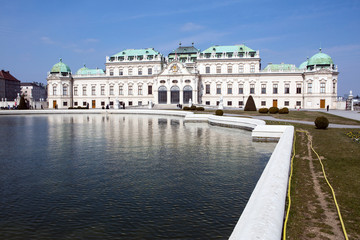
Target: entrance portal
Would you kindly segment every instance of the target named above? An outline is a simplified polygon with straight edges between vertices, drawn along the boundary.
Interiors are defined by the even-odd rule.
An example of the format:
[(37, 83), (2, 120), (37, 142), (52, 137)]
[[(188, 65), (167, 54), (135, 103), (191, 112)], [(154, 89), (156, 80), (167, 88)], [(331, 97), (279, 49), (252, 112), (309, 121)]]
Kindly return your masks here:
[(179, 103), (180, 93), (180, 88), (177, 86), (172, 86), (170, 90), (171, 92), (171, 104), (177, 104)]
[(192, 96), (192, 87), (188, 85), (184, 87), (183, 92), (183, 104), (188, 104), (190, 99), (192, 99), (193, 103), (194, 102)]
[(53, 100), (53, 108), (56, 109), (57, 105), (57, 101), (55, 100)]
[(167, 104), (167, 88), (164, 86), (160, 86), (158, 90), (158, 103), (161, 104)]
[(320, 108), (325, 108), (325, 99), (320, 99)]
[(95, 108), (96, 104), (96, 101), (94, 100), (92, 100), (92, 108)]
[(274, 99), (273, 102), (273, 107), (277, 107), (278, 103), (277, 105), (277, 99)]

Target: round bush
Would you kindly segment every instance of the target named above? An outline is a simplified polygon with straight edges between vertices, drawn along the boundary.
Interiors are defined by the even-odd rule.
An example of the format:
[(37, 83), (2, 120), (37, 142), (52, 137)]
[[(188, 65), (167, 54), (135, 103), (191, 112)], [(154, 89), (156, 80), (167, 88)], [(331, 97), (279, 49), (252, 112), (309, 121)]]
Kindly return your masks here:
[(328, 119), (325, 117), (317, 117), (314, 123), (315, 123), (316, 128), (319, 129), (326, 129), (328, 127), (329, 123)]
[(191, 107), (185, 106), (184, 105), (183, 110), (187, 111), (191, 109), (189, 108)]
[(271, 114), (275, 114), (279, 112), (279, 108), (275, 107), (271, 107), (269, 110), (270, 115)]
[(285, 107), (279, 110), (279, 114), (288, 114), (289, 113), (289, 109)]
[(196, 107), (196, 111), (204, 111), (205, 110), (204, 107)]
[(265, 114), (269, 112), (269, 109), (267, 108), (260, 108), (259, 111), (259, 113), (265, 113)]
[(219, 116), (223, 116), (223, 110), (218, 109), (218, 110), (215, 111), (215, 115)]
[(195, 109), (196, 111), (196, 106), (192, 105), (190, 108), (190, 110), (194, 111)]

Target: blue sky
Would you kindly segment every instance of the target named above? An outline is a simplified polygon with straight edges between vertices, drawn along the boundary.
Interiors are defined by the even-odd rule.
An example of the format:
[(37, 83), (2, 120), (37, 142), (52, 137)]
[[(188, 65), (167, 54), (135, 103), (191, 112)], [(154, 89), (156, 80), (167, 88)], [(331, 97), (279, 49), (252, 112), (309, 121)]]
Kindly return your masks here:
[(297, 66), (316, 53), (321, 45), (323, 52), (329, 54), (339, 69), (338, 95), (343, 95), (353, 90), (354, 94), (360, 94), (360, 75), (357, 71), (360, 63), (360, 0), (326, 1), (270, 1), (266, 0), (256, 1), (235, 1), (230, 0), (216, 1), (209, 0), (155, 1), (138, 0), (128, 1), (79, 1), (0, 0), (1, 11), (0, 18), (0, 69), (9, 70), (15, 77), (24, 82), (36, 81), (46, 83), (47, 72), (61, 57), (74, 73), (85, 64), (90, 68), (104, 68), (105, 57), (109, 56), (128, 48), (145, 48), (152, 47), (166, 55), (178, 46), (180, 40), (184, 46), (194, 42), (196, 47), (203, 50), (213, 45), (223, 45), (244, 44), (255, 50), (259, 50), (263, 69), (269, 63), (291, 63)]

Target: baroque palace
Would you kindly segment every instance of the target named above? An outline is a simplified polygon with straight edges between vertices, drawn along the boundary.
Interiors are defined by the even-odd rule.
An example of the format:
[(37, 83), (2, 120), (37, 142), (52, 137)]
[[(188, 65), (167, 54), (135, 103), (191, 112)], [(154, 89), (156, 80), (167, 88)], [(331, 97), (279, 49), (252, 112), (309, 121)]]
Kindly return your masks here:
[(224, 107), (243, 108), (249, 96), (253, 96), (257, 108), (275, 106), (279, 107), (316, 109), (329, 107), (336, 108), (338, 71), (330, 56), (320, 51), (297, 67), (293, 64), (269, 64), (262, 71), (260, 53), (244, 45), (222, 46), (217, 45), (201, 51), (193, 46), (180, 46), (166, 57), (152, 48), (142, 49), (127, 49), (106, 58), (105, 69), (90, 69), (85, 66), (72, 75), (71, 68), (61, 61), (53, 66), (47, 78), (48, 86), (48, 100), (49, 108), (87, 107), (91, 108), (118, 107), (119, 103), (128, 106), (138, 106), (152, 104), (188, 104), (191, 99), (192, 104), (216, 106), (222, 98)]

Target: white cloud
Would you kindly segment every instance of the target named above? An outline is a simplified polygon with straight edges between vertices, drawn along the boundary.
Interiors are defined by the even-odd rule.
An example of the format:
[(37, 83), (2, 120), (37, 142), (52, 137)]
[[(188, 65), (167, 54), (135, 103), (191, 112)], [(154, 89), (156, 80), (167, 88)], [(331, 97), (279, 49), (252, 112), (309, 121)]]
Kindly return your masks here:
[(49, 38), (49, 37), (44, 36), (40, 38), (40, 39), (43, 43), (52, 45), (57, 44), (57, 43)]
[(196, 31), (204, 28), (204, 26), (193, 23), (191, 22), (189, 22), (185, 24), (181, 27), (181, 31), (185, 31), (183, 32), (190, 31)]

